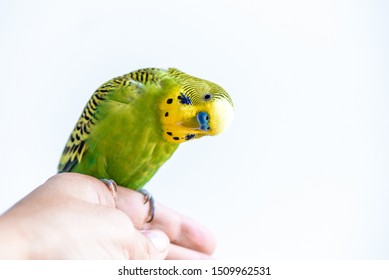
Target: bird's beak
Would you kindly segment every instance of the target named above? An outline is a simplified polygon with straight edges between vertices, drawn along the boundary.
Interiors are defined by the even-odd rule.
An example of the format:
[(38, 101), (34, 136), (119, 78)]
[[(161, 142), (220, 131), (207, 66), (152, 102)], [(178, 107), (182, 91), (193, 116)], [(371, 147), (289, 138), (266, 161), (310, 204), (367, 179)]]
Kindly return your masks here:
[(209, 125), (210, 118), (208, 114), (208, 113), (202, 111), (197, 113), (194, 117), (187, 120), (179, 124), (183, 127), (187, 129), (192, 130), (193, 133), (200, 133), (207, 134), (207, 132), (211, 129)]

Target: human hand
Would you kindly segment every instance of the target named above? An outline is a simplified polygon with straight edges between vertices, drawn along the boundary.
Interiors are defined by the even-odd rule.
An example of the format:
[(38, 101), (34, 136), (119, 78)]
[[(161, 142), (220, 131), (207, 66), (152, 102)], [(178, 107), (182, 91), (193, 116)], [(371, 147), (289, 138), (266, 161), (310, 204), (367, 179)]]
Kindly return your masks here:
[(92, 177), (74, 173), (64, 173), (52, 177), (48, 181), (28, 195), (0, 217), (0, 258), (11, 259), (15, 258), (56, 259), (111, 259), (207, 259), (213, 251), (215, 242), (208, 231), (191, 220), (157, 203), (157, 212), (152, 223), (145, 223), (148, 217), (148, 205), (143, 205), (143, 195), (119, 186), (115, 209), (115, 202), (110, 192), (102, 182)]

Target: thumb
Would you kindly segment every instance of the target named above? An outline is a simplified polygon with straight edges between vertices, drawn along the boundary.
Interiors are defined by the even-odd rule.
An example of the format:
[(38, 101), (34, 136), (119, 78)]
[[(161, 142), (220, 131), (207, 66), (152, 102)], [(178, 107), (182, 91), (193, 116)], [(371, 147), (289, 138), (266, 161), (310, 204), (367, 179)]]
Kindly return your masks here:
[(170, 244), (170, 241), (167, 235), (163, 232), (159, 230), (147, 230), (137, 231), (136, 229), (135, 233), (137, 242), (132, 243), (137, 247), (130, 249), (130, 259), (158, 260), (162, 260), (166, 258)]

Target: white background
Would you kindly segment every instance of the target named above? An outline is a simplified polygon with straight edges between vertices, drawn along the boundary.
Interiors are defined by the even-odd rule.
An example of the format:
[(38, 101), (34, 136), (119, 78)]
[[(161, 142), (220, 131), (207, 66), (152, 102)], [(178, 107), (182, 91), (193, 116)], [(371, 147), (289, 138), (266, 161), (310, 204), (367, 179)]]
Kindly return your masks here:
[(286, 1), (198, 1), (4, 1), (0, 1), (0, 69), (1, 107), (0, 168), (1, 172), (0, 213), (5, 210), (56, 172), (56, 167), (64, 145), (83, 108), (93, 91), (107, 79), (144, 67), (176, 67), (190, 74), (211, 80), (223, 86), (233, 98), (236, 108), (236, 117), (230, 129), (224, 135), (183, 144), (169, 162), (163, 166), (147, 187), (159, 201), (202, 222), (214, 232), (219, 242), (215, 257), (227, 259), (376, 259), (389, 258), (389, 140), (388, 23), (389, 1)]

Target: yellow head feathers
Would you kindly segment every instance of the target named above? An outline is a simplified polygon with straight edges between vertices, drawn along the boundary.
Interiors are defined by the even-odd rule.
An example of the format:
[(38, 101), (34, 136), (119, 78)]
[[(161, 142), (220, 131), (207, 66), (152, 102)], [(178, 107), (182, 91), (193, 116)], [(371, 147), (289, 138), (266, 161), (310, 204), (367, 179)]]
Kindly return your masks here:
[(188, 75), (174, 68), (169, 68), (167, 76), (174, 81), (172, 85), (162, 101), (160, 106), (162, 123), (164, 131), (164, 138), (170, 142), (180, 143), (207, 135), (217, 135), (226, 129), (230, 124), (233, 118), (233, 104), (230, 97), (223, 88), (211, 82)]

